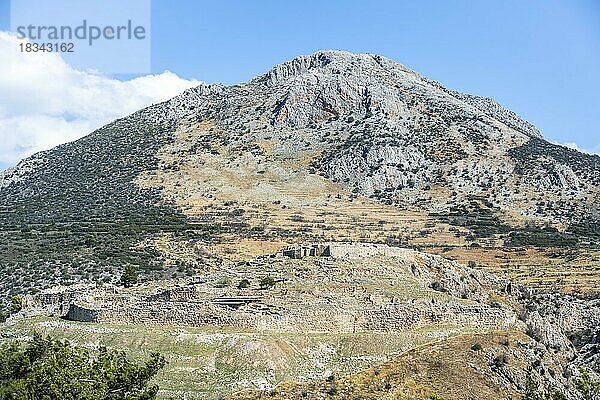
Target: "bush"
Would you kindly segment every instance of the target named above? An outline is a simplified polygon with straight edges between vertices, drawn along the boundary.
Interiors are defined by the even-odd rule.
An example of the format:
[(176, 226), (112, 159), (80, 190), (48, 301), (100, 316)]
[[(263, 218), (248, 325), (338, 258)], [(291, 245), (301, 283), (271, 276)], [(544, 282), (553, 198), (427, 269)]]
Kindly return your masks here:
[(494, 358), (492, 361), (492, 369), (496, 370), (500, 369), (509, 363), (509, 359), (507, 354), (503, 353)]
[(130, 264), (125, 264), (121, 278), (121, 283), (126, 287), (130, 287), (138, 283), (138, 274), (137, 269), (134, 265)]
[(592, 379), (588, 371), (583, 368), (580, 368), (581, 377), (575, 379), (574, 383), (583, 400), (596, 400), (600, 398), (600, 382)]
[(21, 296), (17, 295), (11, 298), (11, 305), (9, 311), (10, 315), (18, 312), (22, 310), (23, 305), (23, 301)]
[(268, 289), (273, 287), (276, 283), (275, 279), (269, 276), (267, 276), (260, 279), (260, 288), (263, 289)]
[(523, 400), (543, 400), (540, 389), (537, 383), (533, 379), (531, 370), (529, 370), (527, 374), (527, 378), (525, 390)]
[(225, 277), (220, 279), (219, 280), (215, 285), (218, 288), (222, 288), (229, 287), (231, 284), (231, 280), (229, 277)]
[(338, 392), (338, 390), (336, 386), (335, 385), (331, 385), (327, 390), (326, 393), (331, 396), (335, 396)]
[(556, 229), (547, 227), (545, 228), (527, 227), (521, 230), (510, 232), (508, 244), (515, 247), (525, 247), (529, 246), (536, 247), (572, 247), (577, 245), (579, 241), (575, 235), (568, 233), (558, 232)]
[(149, 386), (148, 382), (165, 364), (164, 358), (158, 354), (152, 354), (146, 362), (140, 365), (128, 360), (123, 352), (109, 350), (103, 347), (94, 353), (73, 346), (67, 341), (62, 341), (35, 334), (33, 339), (24, 345), (14, 342), (0, 347), (0, 399), (28, 400), (57, 399), (96, 400), (154, 400), (159, 388), (155, 385)]
[(524, 393), (523, 400), (566, 400), (566, 396), (559, 391), (552, 388), (546, 385), (540, 384), (533, 379), (532, 369), (530, 368), (527, 373), (527, 378)]
[(238, 285), (238, 289), (244, 289), (250, 287), (250, 281), (247, 279), (242, 279), (239, 283)]

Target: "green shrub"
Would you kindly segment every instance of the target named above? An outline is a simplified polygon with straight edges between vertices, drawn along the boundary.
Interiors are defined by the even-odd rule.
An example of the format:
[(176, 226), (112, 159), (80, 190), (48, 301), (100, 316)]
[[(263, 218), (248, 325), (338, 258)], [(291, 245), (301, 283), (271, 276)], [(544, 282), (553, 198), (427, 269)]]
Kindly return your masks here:
[(96, 353), (72, 346), (68, 341), (61, 341), (35, 334), (32, 340), (24, 344), (14, 342), (0, 346), (0, 400), (34, 400), (57, 399), (90, 400), (154, 400), (158, 391), (158, 386), (147, 384), (165, 364), (164, 358), (158, 354), (152, 354), (146, 362), (139, 365), (127, 359), (125, 353), (101, 347)]
[(125, 264), (123, 270), (123, 272), (121, 276), (121, 281), (122, 285), (126, 287), (130, 287), (138, 283), (138, 274), (137, 269), (134, 265), (130, 264)]
[(582, 400), (596, 400), (600, 399), (600, 382), (592, 379), (588, 371), (584, 368), (580, 368), (581, 376), (574, 379), (574, 383), (576, 388), (581, 396)]
[(250, 287), (250, 281), (247, 279), (242, 279), (238, 284), (238, 289), (244, 289)]
[(22, 310), (23, 304), (22, 296), (16, 295), (11, 297), (11, 305), (9, 310), (10, 314), (13, 314), (18, 312)]
[(215, 286), (219, 288), (229, 287), (231, 284), (231, 278), (227, 277), (225, 277), (218, 280)]
[(273, 287), (276, 283), (275, 279), (270, 276), (266, 276), (260, 279), (260, 288), (263, 289), (268, 289)]

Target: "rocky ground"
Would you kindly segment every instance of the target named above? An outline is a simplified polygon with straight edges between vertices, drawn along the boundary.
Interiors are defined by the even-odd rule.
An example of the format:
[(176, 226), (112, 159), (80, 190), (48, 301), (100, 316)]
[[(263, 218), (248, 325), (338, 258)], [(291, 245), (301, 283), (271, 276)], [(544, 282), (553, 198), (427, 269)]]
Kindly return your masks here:
[[(179, 281), (146, 284), (129, 289), (83, 285), (60, 288), (25, 297), (25, 309), (7, 323), (4, 336), (27, 334), (28, 323), (46, 332), (73, 338), (85, 331), (86, 345), (103, 342), (119, 348), (127, 348), (134, 339), (142, 352), (164, 347), (174, 364), (159, 379), (164, 399), (174, 393), (209, 399), (231, 394), (233, 399), (250, 399), (266, 395), (276, 398), (427, 398), (433, 394), (449, 399), (465, 398), (468, 391), (500, 400), (523, 392), (529, 378), (541, 386), (573, 395), (572, 376), (577, 376), (579, 366), (598, 371), (597, 328), (600, 324), (600, 302), (559, 295), (535, 295), (526, 287), (514, 286), (510, 281), (439, 257), (407, 249), (362, 243), (324, 243), (299, 246), (210, 274)], [(203, 351), (192, 356), (178, 347), (202, 336)], [(81, 322), (58, 322), (47, 317), (53, 315)], [(185, 379), (184, 388), (176, 379)]]
[[(377, 55), (324, 51), (285, 62), (244, 84), (229, 86), (202, 84), (170, 100), (119, 119), (77, 141), (34, 155), (0, 175), (0, 303), (5, 312), (24, 298), (26, 310), (2, 326), (5, 337), (28, 335), (29, 325), (91, 345), (105, 341), (117, 348), (164, 349), (173, 365), (159, 378), (164, 385), (162, 396), (218, 398), (242, 389), (251, 390), (235, 396), (258, 397), (253, 385), (276, 397), (384, 398), (426, 396), (467, 399), (465, 377), (477, 381), (472, 389), (492, 398), (505, 398), (523, 390), (526, 365), (537, 383), (572, 393), (571, 379), (581, 365), (597, 370), (600, 239), (599, 218), (600, 158), (548, 143), (534, 126), (492, 100), (452, 91), (389, 59)], [(360, 256), (290, 258), (270, 256), (287, 246), (312, 243), (352, 244)], [(126, 291), (115, 287), (126, 264), (138, 269), (142, 285)], [(93, 325), (45, 319), (48, 312), (88, 321)], [(180, 333), (198, 335), (186, 342), (191, 353), (174, 344)], [(45, 292), (54, 285), (68, 285), (66, 292)], [(453, 363), (451, 355), (459, 353), (462, 370)], [(447, 388), (433, 376), (449, 376)], [(211, 345), (202, 348), (208, 329)]]
[[(7, 273), (0, 274), (4, 303), (12, 296), (62, 283), (91, 282), (116, 282), (123, 262), (138, 265), (145, 280), (195, 274), (224, 260), (246, 260), (296, 242), (336, 240), (424, 246), (548, 249), (535, 263), (551, 267), (555, 248), (583, 249), (580, 260), (595, 258), (587, 271), (596, 272), (599, 259), (592, 253), (598, 244), (598, 185), (600, 158), (548, 143), (533, 126), (489, 99), (453, 92), (391, 60), (375, 55), (325, 51), (286, 62), (242, 85), (228, 86), (202, 84), (164, 103), (154, 105), (105, 126), (82, 139), (33, 156), (0, 175), (0, 268)], [(593, 279), (580, 282), (578, 274), (556, 281), (553, 290), (597, 292)], [(513, 278), (529, 273), (521, 270)]]

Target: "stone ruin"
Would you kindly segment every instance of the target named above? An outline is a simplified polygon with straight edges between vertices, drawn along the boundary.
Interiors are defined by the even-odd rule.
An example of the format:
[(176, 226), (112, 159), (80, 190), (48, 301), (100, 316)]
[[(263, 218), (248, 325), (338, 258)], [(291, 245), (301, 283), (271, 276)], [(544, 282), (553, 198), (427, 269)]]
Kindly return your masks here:
[(332, 242), (326, 242), (324, 243), (319, 243), (301, 244), (289, 246), (281, 250), (278, 254), (287, 257), (295, 259), (301, 259), (305, 257), (321, 257), (344, 258), (351, 258), (353, 259), (365, 257), (382, 256), (395, 256), (407, 249), (378, 244), (364, 243)]
[(331, 250), (329, 244), (322, 244), (314, 243), (316, 244), (301, 245), (289, 246), (285, 248), (280, 252), (283, 256), (296, 259), (300, 259), (308, 256), (327, 257), (331, 256)]
[[(470, 301), (449, 295), (443, 300), (432, 298), (415, 298), (403, 299), (371, 293), (353, 280), (333, 282), (330, 291), (289, 289), (284, 283), (268, 289), (223, 287), (215, 286), (216, 277), (212, 280), (203, 278), (187, 284), (155, 289), (151, 291), (125, 289), (112, 286), (97, 287), (80, 285), (53, 289), (25, 297), (25, 313), (48, 313), (76, 321), (115, 324), (151, 324), (193, 326), (229, 326), (279, 332), (329, 332), (348, 333), (364, 331), (393, 331), (411, 329), (434, 324), (441, 324), (492, 329), (506, 329), (520, 323), (516, 314), (510, 308), (494, 307), (480, 301)], [(357, 243), (316, 243), (288, 247), (275, 254), (275, 261), (267, 258), (253, 266), (258, 271), (263, 271), (277, 261), (284, 265), (290, 262), (285, 260), (319, 256), (323, 261), (315, 260), (315, 275), (306, 277), (306, 282), (312, 282), (317, 286), (340, 278), (331, 262), (336, 259), (348, 260), (360, 264), (366, 257), (414, 257), (415, 251), (381, 245)], [(426, 256), (440, 265), (448, 262), (436, 256)], [(373, 272), (365, 271), (363, 279), (368, 279)], [(415, 272), (422, 278), (430, 271)]]

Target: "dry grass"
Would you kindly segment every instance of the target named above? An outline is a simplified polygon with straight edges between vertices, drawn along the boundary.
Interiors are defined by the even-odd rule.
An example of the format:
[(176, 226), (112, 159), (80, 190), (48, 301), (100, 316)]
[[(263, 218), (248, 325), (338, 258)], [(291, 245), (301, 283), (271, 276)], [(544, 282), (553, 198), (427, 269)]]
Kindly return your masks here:
[(153, 352), (159, 352), (166, 357), (168, 364), (156, 377), (155, 382), (160, 386), (159, 399), (215, 400), (242, 389), (274, 385), (278, 382), (293, 379), (318, 380), (327, 370), (334, 371), (336, 375), (347, 375), (386, 361), (390, 354), (397, 354), (437, 338), (468, 332), (467, 329), (448, 326), (434, 326), (402, 332), (341, 334), (293, 334), (261, 332), (239, 328), (224, 328), (208, 327), (200, 328), (161, 326), (91, 324), (67, 321), (55, 318), (34, 317), (3, 326), (0, 344), (9, 338), (24, 339), (35, 331), (66, 339), (78, 345), (93, 349), (101, 345), (124, 351), (131, 357), (140, 360), (146, 358)]
[(434, 247), (426, 249), (430, 252), (439, 254), (466, 264), (470, 261), (475, 261), (478, 267), (487, 271), (507, 277), (518, 283), (526, 284), (539, 291), (559, 291), (565, 293), (596, 294), (600, 292), (600, 250), (593, 250), (581, 248), (555, 248), (551, 249), (515, 248), (454, 247), (450, 248)]
[[(469, 229), (449, 225), (422, 211), (405, 210), (351, 193), (343, 187), (309, 171), (310, 160), (320, 157), (320, 150), (312, 148), (281, 156), (276, 141), (261, 139), (247, 145), (255, 145), (262, 150), (256, 154), (214, 141), (215, 137), (228, 137), (212, 121), (205, 121), (178, 131), (174, 142), (162, 148), (158, 155), (163, 167), (157, 171), (142, 174), (135, 182), (142, 187), (159, 189), (164, 197), (174, 202), (198, 229), (208, 226), (218, 228), (207, 241), (195, 244), (196, 249), (186, 249), (186, 245), (169, 244), (163, 238), (154, 244), (167, 258), (184, 260), (210, 253), (226, 261), (244, 261), (259, 255), (272, 253), (291, 243), (317, 241), (355, 241), (419, 246), (425, 251), (443, 255), (465, 263), (472, 260), (483, 269), (500, 274), (540, 290), (557, 290), (570, 293), (600, 293), (600, 251), (548, 249), (544, 250), (505, 248), (502, 234), (476, 240), (484, 247), (468, 247)], [(430, 195), (440, 199), (448, 197), (447, 191), (434, 185)], [(510, 224), (522, 225), (523, 219), (514, 217)], [(199, 151), (196, 146), (208, 144), (210, 150)]]
[(218, 226), (229, 232), (214, 239), (210, 248), (226, 258), (237, 259), (264, 253), (296, 241), (348, 241), (385, 242), (390, 240), (426, 244), (437, 243), (464, 244), (464, 239), (451, 230), (449, 225), (433, 221), (424, 212), (404, 210), (370, 199), (352, 194), (342, 187), (318, 175), (309, 173), (308, 163), (319, 154), (315, 151), (299, 153), (295, 159), (273, 157), (273, 143), (264, 140), (256, 142), (264, 151), (263, 155), (255, 156), (245, 152), (234, 153), (230, 147), (215, 145), (215, 152), (190, 150), (195, 144), (204, 142), (215, 136), (218, 128), (211, 122), (203, 122), (191, 128), (178, 131), (176, 140), (162, 149), (157, 155), (165, 168), (141, 175), (136, 181), (141, 187), (160, 189), (164, 198), (174, 201), (193, 224)]
[[(387, 362), (347, 377), (334, 377), (313, 382), (284, 382), (271, 391), (244, 391), (231, 396), (227, 400), (241, 400), (270, 399), (276, 400), (315, 399), (370, 399), (374, 400), (431, 399), (436, 395), (446, 400), (481, 399), (503, 399), (520, 397), (514, 386), (504, 387), (498, 384), (498, 375), (492, 372), (490, 361), (497, 357), (505, 358), (506, 364), (502, 366), (500, 374), (510, 374), (514, 380), (524, 382), (527, 365), (525, 349), (533, 341), (523, 334), (516, 332), (498, 332), (482, 334), (463, 335), (415, 348)], [(471, 349), (476, 342), (482, 346), (480, 350)]]

